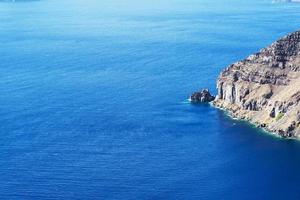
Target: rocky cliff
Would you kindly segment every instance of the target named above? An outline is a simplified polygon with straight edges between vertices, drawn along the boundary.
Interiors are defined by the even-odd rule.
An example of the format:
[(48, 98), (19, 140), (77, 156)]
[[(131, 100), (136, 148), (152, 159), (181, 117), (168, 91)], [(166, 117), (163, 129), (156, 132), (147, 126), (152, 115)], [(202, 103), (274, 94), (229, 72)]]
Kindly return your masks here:
[(267, 130), (284, 137), (300, 137), (300, 31), (288, 35), (275, 42), (269, 46), (243, 60), (231, 65), (224, 70), (220, 75), (217, 82), (218, 94), (213, 104), (218, 107), (226, 109), (235, 117), (247, 120)]

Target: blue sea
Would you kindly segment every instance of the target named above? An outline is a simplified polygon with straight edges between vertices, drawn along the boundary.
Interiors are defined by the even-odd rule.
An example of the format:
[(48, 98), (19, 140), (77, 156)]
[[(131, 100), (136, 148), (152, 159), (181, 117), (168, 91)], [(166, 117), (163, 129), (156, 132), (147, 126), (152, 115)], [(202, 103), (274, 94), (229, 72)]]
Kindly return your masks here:
[(259, 50), (287, 33), (300, 29), (300, 3), (274, 3), (270, 0), (75, 0), (1, 0), (0, 8), (0, 200), (96, 200), (100, 199), (119, 200), (201, 199), (206, 200), (300, 199), (300, 141), (281, 139), (263, 132), (247, 123), (231, 119), (224, 112), (207, 105), (191, 105), (187, 100), (191, 93), (202, 88), (208, 88), (216, 94), (215, 82), (220, 71), (228, 65)]

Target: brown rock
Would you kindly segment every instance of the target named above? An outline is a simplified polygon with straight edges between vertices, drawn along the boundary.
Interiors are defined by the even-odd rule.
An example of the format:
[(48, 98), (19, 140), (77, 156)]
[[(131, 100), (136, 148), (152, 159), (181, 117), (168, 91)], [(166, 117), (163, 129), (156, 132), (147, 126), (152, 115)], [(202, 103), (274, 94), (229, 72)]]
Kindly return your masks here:
[(259, 126), (276, 133), (284, 137), (300, 137), (300, 63), (300, 30), (284, 37), (267, 47), (243, 60), (233, 64), (226, 68), (220, 75), (217, 82), (218, 94), (213, 105), (224, 108), (233, 113), (234, 110), (234, 116), (243, 119), (247, 119), (251, 122), (260, 124)]

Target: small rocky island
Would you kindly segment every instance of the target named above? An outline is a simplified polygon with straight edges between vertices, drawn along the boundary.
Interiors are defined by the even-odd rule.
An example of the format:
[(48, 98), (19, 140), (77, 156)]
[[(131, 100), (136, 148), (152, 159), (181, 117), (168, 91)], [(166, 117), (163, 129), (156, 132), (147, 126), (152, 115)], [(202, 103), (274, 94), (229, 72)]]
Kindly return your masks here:
[[(243, 60), (233, 64), (226, 68), (220, 75), (217, 81), (217, 85), (218, 93), (215, 99), (208, 99), (214, 106), (225, 109), (235, 118), (247, 120), (258, 126), (283, 137), (300, 137), (300, 31), (288, 35), (275, 42), (269, 46)], [(197, 100), (200, 98), (193, 98)]]
[(204, 103), (208, 103), (214, 100), (215, 100), (215, 96), (211, 95), (211, 94), (208, 89), (203, 89), (202, 91), (196, 92), (193, 93), (190, 98), (190, 101), (194, 103), (199, 103), (197, 102)]

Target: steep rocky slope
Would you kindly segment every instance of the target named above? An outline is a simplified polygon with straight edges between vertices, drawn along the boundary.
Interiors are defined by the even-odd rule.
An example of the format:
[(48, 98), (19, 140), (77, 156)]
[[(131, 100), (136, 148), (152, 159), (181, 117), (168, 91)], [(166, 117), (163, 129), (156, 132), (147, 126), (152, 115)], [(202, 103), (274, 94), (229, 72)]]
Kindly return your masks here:
[(233, 116), (241, 119), (245, 119), (279, 135), (285, 137), (300, 137), (300, 31), (288, 35), (275, 42), (270, 46), (261, 50), (260, 52), (254, 54), (243, 60), (231, 65), (222, 72), (219, 77), (217, 82), (218, 94), (213, 104), (218, 107), (228, 110)]

